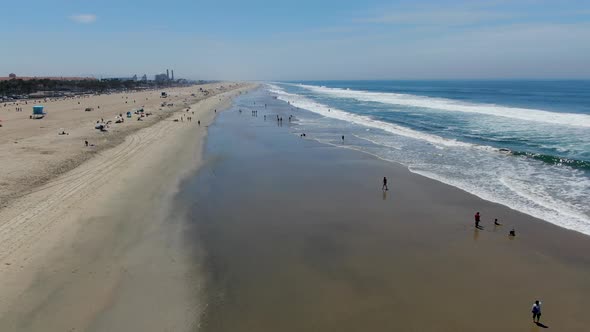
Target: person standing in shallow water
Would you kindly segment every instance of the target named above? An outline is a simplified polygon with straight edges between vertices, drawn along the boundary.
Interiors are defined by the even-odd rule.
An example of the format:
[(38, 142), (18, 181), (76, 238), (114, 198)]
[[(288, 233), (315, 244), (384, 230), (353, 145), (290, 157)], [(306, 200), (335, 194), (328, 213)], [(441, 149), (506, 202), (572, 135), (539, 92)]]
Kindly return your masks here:
[(477, 211), (474, 217), (475, 221), (475, 227), (478, 228), (480, 227), (479, 222), (480, 224), (480, 213), (478, 212)]
[(539, 323), (541, 315), (541, 302), (537, 300), (533, 303), (532, 309), (533, 319), (533, 323)]
[(383, 179), (383, 183), (382, 190), (384, 191), (388, 191), (387, 180), (387, 179), (385, 176)]

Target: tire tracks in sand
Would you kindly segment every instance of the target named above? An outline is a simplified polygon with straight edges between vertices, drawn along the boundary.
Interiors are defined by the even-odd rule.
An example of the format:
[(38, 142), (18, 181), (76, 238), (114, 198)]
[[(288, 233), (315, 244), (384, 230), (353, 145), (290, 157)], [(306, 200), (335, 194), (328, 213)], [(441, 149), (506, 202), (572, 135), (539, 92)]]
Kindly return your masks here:
[(131, 158), (144, 151), (151, 143), (160, 138), (174, 126), (173, 120), (163, 120), (150, 127), (129, 135), (122, 144), (100, 154), (85, 164), (32, 191), (25, 199), (19, 199), (11, 206), (0, 212), (0, 261), (4, 261), (16, 251), (32, 244), (54, 223), (60, 219), (60, 215), (71, 208), (75, 208), (77, 202), (81, 201), (97, 185), (107, 176)]

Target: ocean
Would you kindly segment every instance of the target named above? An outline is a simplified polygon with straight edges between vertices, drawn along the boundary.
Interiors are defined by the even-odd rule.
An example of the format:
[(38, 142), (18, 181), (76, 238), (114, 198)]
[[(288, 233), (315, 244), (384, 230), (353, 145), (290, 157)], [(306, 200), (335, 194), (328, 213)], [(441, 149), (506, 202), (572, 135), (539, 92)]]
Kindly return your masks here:
[(269, 94), (300, 109), (293, 127), (294, 133), (302, 133), (323, 143), (365, 152), (385, 160), (405, 165), (410, 171), (459, 188), (489, 201), (498, 203), (562, 227), (590, 235), (590, 81), (514, 81), (330, 81), (274, 82), (264, 84)]

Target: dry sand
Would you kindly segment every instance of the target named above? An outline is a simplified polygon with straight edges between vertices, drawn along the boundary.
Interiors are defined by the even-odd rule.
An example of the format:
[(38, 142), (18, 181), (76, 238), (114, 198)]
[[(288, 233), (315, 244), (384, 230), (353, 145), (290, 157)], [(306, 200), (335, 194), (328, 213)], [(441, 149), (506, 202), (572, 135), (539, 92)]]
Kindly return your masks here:
[[(216, 116), (214, 110), (226, 107), (233, 96), (253, 87), (245, 84), (229, 87), (227, 82), (213, 85), (174, 89), (166, 101), (175, 104), (176, 110), (160, 109), (159, 91), (98, 96), (87, 98), (45, 103), (49, 115), (43, 120), (28, 120), (29, 112), (14, 112), (15, 104), (0, 108), (0, 116), (4, 124), (0, 138), (0, 154), (2, 171), (0, 175), (2, 207), (0, 213), (0, 331), (179, 331), (192, 328), (196, 324), (201, 303), (195, 302), (194, 292), (199, 290), (198, 268), (183, 249), (182, 223), (167, 207), (182, 177), (200, 166), (202, 141), (206, 134), (206, 127)], [(94, 129), (94, 123), (101, 118), (113, 120), (115, 115), (142, 105), (154, 114), (143, 121), (132, 120), (112, 126), (107, 134)], [(208, 89), (218, 95), (206, 98), (201, 94), (191, 97), (200, 87)], [(194, 117), (192, 122), (173, 122), (182, 115)], [(83, 143), (86, 138), (96, 147), (85, 148)], [(85, 112), (84, 107), (95, 106), (94, 112)], [(56, 135), (62, 127), (69, 135)]]
[[(79, 165), (101, 151), (119, 144), (130, 134), (167, 117), (174, 111), (184, 108), (206, 96), (200, 89), (207, 90), (209, 95), (217, 94), (230, 88), (228, 83), (216, 83), (191, 87), (123, 93), (107, 94), (85, 97), (64, 98), (46, 101), (41, 100), (0, 104), (0, 120), (3, 125), (0, 129), (0, 155), (2, 170), (0, 174), (0, 207), (6, 206), (13, 198), (22, 196), (35, 187)], [(151, 112), (152, 116), (142, 118), (144, 121), (137, 121), (138, 116), (134, 115), (120, 124), (114, 124), (116, 116), (143, 107), (146, 112)], [(29, 119), (34, 104), (44, 105), (48, 116), (38, 120)], [(113, 122), (107, 132), (96, 131), (95, 124), (102, 119)], [(86, 139), (95, 146), (87, 148), (83, 145)], [(160, 98), (161, 91), (168, 91), (168, 98)], [(57, 135), (64, 130), (69, 135)], [(93, 108), (93, 111), (85, 112), (85, 108)], [(15, 108), (22, 108), (23, 112), (17, 112)], [(162, 103), (174, 105), (161, 107)]]

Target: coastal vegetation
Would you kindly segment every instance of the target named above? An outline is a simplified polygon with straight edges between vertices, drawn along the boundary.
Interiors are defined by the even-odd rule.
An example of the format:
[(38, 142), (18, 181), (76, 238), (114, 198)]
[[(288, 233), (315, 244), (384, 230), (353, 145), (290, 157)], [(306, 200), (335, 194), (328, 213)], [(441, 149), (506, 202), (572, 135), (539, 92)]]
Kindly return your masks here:
[(123, 80), (115, 79), (91, 80), (66, 80), (44, 79), (29, 79), (25, 80), (16, 78), (8, 80), (0, 81), (0, 96), (14, 96), (12, 97), (25, 96), (38, 92), (63, 93), (83, 93), (96, 92), (101, 93), (110, 91), (131, 90), (147, 89), (151, 88), (184, 86), (196, 82), (190, 82), (183, 80), (172, 82), (166, 82)]

